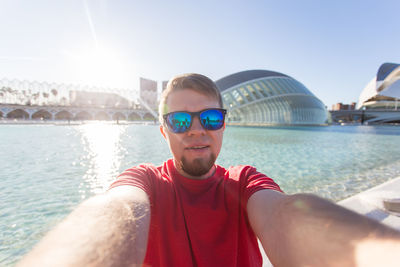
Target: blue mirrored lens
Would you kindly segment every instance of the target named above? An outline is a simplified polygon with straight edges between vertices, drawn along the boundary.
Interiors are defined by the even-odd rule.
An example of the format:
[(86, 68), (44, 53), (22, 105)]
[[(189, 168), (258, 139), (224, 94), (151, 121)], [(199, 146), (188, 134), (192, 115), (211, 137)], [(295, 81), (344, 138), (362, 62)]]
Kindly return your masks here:
[(187, 113), (181, 112), (175, 112), (177, 113), (172, 113), (167, 117), (167, 121), (168, 125), (173, 132), (178, 133), (182, 133), (184, 132), (190, 127), (191, 123), (191, 115)]
[(206, 110), (200, 114), (200, 118), (201, 122), (205, 129), (210, 130), (217, 130), (221, 128), (223, 126), (224, 122), (224, 115), (222, 111), (218, 110)]

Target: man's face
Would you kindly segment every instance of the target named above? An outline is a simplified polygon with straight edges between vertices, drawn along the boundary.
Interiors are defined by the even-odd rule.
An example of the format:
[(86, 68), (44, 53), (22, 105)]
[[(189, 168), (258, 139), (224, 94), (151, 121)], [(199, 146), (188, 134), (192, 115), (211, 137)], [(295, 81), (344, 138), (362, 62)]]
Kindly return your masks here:
[[(203, 179), (212, 175), (215, 169), (214, 166), (215, 161), (219, 154), (222, 145), (223, 133), (225, 126), (218, 130), (205, 130), (201, 125), (198, 117), (194, 117), (192, 124), (189, 130), (183, 133), (173, 133), (165, 126), (160, 126), (161, 132), (168, 143), (174, 159), (174, 163), (178, 171), (186, 177), (196, 179)], [(168, 108), (168, 112), (181, 111), (195, 112), (210, 108), (220, 108), (218, 101), (212, 97), (202, 94), (190, 89), (185, 89), (171, 93), (168, 97), (166, 104)]]

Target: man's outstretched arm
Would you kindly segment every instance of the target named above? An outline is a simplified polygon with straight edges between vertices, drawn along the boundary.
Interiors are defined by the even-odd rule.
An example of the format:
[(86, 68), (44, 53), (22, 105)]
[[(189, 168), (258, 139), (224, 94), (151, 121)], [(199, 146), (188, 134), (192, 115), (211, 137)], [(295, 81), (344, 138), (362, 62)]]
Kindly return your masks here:
[(54, 229), (47, 234), (44, 238), (17, 266), (141, 266), (146, 252), (150, 215), (149, 201), (145, 192), (138, 188), (127, 186), (122, 186), (111, 189), (105, 194), (93, 197), (79, 205), (69, 216)]
[(400, 252), (400, 232), (386, 226), (378, 222), (353, 212), (315, 195), (305, 194), (287, 195), (271, 190), (262, 190), (253, 194), (249, 199), (247, 206), (250, 223), (254, 231), (260, 240), (271, 262), (275, 267), (284, 266), (338, 266), (342, 267), (351, 266), (399, 266), (398, 256)]

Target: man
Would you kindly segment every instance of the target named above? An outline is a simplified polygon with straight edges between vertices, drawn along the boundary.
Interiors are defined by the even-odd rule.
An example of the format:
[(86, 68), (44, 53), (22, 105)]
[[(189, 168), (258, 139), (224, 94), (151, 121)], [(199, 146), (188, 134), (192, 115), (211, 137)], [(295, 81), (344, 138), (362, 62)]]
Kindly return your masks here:
[(258, 238), (274, 266), (394, 266), (398, 264), (396, 252), (400, 252), (400, 235), (397, 231), (315, 196), (306, 194), (284, 195), (274, 181), (250, 166), (238, 166), (227, 169), (214, 164), (220, 151), (225, 127), (221, 96), (215, 84), (207, 77), (197, 74), (185, 74), (174, 78), (170, 81), (160, 103), (160, 131), (170, 147), (173, 157), (161, 166), (145, 164), (126, 170), (111, 186), (107, 193), (96, 196), (83, 203), (63, 222), (45, 237), (33, 251), (21, 262), (21, 266), (142, 266), (194, 266), (258, 266), (262, 264), (257, 242)]

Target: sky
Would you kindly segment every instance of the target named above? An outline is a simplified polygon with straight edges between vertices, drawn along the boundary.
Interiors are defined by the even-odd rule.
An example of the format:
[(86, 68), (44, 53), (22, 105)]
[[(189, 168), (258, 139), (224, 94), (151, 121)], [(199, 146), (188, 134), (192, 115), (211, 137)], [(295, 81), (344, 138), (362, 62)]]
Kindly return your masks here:
[(104, 87), (137, 89), (139, 77), (162, 81), (178, 74), (194, 72), (203, 74), (215, 80), (236, 72), (254, 69), (272, 70), (286, 74), (301, 82), (329, 108), (337, 102), (347, 103), (356, 102), (363, 89), (376, 74), (380, 65), (386, 62), (400, 63), (400, 31), (398, 15), (400, 0), (358, 1), (276, 0), (204, 0), (200, 1), (122, 0), (0, 0), (0, 78), (47, 82), (81, 84)]

